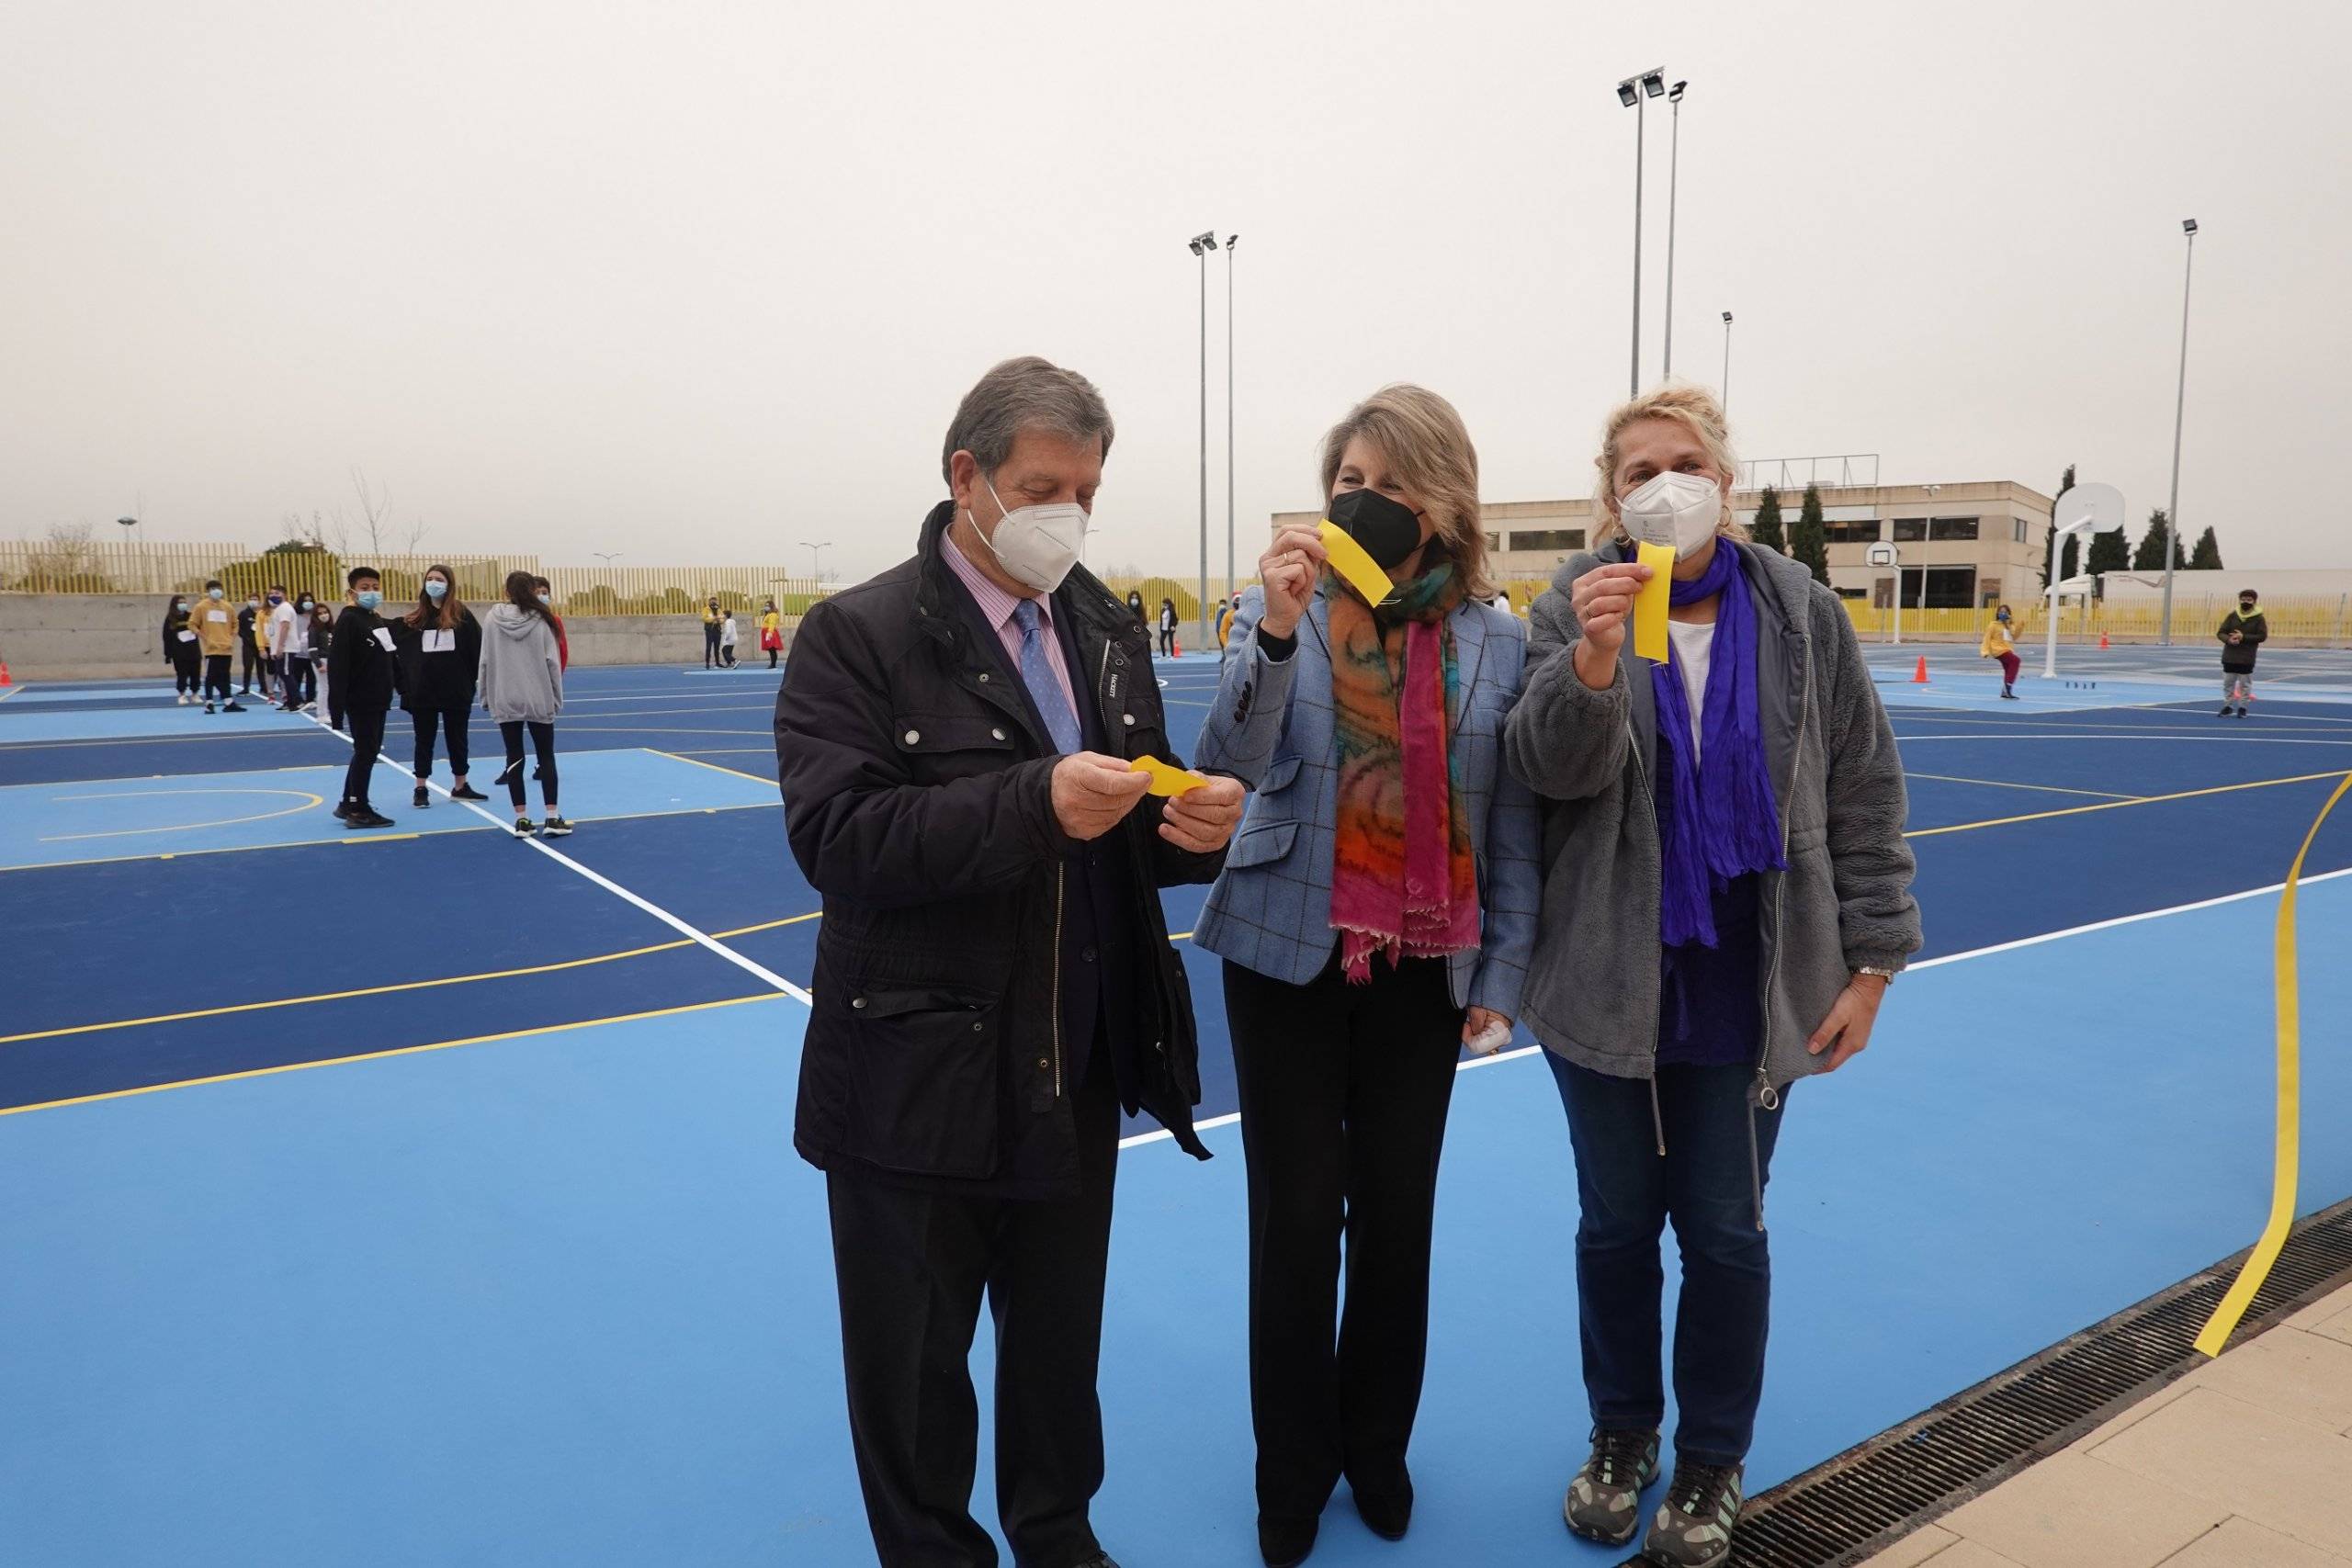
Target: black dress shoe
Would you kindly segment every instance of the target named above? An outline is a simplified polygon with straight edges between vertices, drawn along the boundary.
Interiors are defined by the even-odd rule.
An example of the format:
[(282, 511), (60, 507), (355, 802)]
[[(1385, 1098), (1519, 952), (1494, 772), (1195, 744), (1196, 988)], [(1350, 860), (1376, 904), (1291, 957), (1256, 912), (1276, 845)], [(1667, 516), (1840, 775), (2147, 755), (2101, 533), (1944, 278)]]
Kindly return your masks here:
[(1401, 1540), (1408, 1531), (1414, 1501), (1413, 1492), (1408, 1480), (1401, 1489), (1378, 1492), (1357, 1490), (1352, 1493), (1357, 1510), (1365, 1524), (1378, 1536), (1389, 1541)]
[(1258, 1528), (1261, 1556), (1268, 1568), (1294, 1568), (1311, 1553), (1320, 1528), (1317, 1518), (1291, 1519), (1261, 1515)]

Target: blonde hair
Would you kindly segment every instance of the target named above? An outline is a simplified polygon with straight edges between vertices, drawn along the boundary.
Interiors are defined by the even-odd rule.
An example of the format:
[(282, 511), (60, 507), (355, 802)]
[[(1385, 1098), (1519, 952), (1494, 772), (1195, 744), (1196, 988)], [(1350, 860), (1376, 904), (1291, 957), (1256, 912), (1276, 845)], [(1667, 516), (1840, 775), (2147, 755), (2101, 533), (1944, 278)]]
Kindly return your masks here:
[(1600, 449), (1595, 458), (1598, 520), (1593, 537), (1596, 544), (1624, 535), (1614, 481), (1622, 458), (1622, 437), (1630, 426), (1644, 420), (1661, 419), (1680, 424), (1698, 441), (1708, 460), (1726, 484), (1718, 534), (1746, 542), (1749, 530), (1735, 521), (1727, 486), (1736, 481), (1739, 464), (1729, 441), (1726, 416), (1714, 396), (1703, 388), (1686, 384), (1664, 385), (1614, 407), (1605, 423)]
[(1477, 455), (1457, 410), (1443, 397), (1416, 385), (1398, 383), (1385, 387), (1354, 407), (1324, 438), (1321, 461), (1322, 495), (1329, 502), (1349, 444), (1359, 436), (1378, 447), (1401, 487), (1425, 505), (1432, 520), (1433, 543), (1441, 543), (1471, 598), (1490, 599), (1496, 590), (1487, 574), (1487, 548), (1478, 495)]

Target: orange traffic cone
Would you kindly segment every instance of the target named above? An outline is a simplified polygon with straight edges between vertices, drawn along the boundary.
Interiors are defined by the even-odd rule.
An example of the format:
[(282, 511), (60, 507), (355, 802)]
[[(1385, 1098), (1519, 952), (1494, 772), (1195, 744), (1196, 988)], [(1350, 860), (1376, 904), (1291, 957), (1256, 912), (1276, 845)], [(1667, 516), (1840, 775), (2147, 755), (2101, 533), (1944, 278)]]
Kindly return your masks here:
[(1183, 652), (1180, 635), (1174, 635), (1171, 638), (1171, 645), (1174, 650), (1173, 657), (1181, 658)]
[(0, 660), (0, 688), (6, 688), (13, 683), (5, 660)]
[(1923, 654), (1918, 660), (1916, 671), (1911, 682), (1924, 684), (1929, 683), (1927, 660)]
[(2100, 650), (2108, 650), (2110, 646), (2109, 635), (2103, 630), (2098, 646)]

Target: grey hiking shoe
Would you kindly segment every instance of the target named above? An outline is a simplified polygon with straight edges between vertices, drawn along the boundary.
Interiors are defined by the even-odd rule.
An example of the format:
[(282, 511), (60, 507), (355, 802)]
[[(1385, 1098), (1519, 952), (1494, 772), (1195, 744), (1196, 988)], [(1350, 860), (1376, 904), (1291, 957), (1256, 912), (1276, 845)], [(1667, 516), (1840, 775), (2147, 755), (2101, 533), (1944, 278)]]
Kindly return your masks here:
[(1631, 1540), (1641, 1526), (1641, 1493), (1658, 1473), (1660, 1442), (1657, 1431), (1594, 1430), (1591, 1455), (1568, 1486), (1563, 1507), (1564, 1520), (1573, 1534), (1609, 1545), (1621, 1546)]
[(1716, 1568), (1729, 1560), (1736, 1524), (1743, 1501), (1743, 1466), (1721, 1467), (1679, 1461), (1666, 1496), (1655, 1517), (1643, 1551), (1647, 1561), (1669, 1568)]

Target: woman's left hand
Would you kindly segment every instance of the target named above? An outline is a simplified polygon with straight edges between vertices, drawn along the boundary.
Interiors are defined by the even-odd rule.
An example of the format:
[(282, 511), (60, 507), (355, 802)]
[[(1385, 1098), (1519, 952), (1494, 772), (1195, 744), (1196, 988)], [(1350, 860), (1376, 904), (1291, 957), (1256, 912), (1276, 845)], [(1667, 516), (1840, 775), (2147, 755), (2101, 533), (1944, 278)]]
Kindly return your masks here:
[(1885, 979), (1873, 976), (1857, 976), (1851, 979), (1826, 1019), (1808, 1042), (1808, 1051), (1815, 1055), (1829, 1053), (1824, 1072), (1833, 1072), (1867, 1047), (1888, 984)]
[[(1513, 1022), (1510, 1018), (1486, 1008), (1474, 1006), (1466, 1010), (1462, 1030), (1462, 1039), (1464, 1045), (1477, 1050), (1480, 1055), (1494, 1055), (1507, 1042)], [(1498, 1025), (1504, 1032), (1504, 1040), (1492, 1044), (1481, 1045), (1474, 1043), (1492, 1027)]]
[(1213, 853), (1224, 848), (1242, 818), (1246, 792), (1238, 780), (1226, 776), (1208, 776), (1204, 784), (1169, 799), (1164, 807), (1159, 829), (1161, 837), (1181, 850), (1196, 854)]

